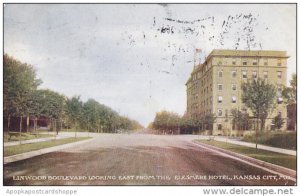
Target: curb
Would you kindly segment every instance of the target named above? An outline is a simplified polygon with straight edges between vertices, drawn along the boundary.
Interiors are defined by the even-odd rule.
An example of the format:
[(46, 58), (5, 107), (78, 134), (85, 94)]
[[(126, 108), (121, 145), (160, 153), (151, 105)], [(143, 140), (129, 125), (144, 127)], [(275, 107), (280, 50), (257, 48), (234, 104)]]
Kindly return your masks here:
[(44, 154), (45, 154), (56, 151), (71, 147), (91, 141), (91, 140), (95, 138), (90, 138), (92, 139), (87, 139), (82, 141), (74, 142), (66, 144), (55, 146), (38, 150), (34, 151), (32, 151), (20, 154), (10, 156), (6, 157), (4, 157), (4, 161), (3, 163), (4, 165), (9, 163), (18, 161), (30, 158)]
[(260, 160), (244, 155), (240, 154), (230, 151), (222, 149), (217, 147), (202, 143), (194, 141), (191, 142), (195, 144), (197, 144), (196, 145), (210, 149), (211, 149), (220, 153), (223, 153), (240, 160), (253, 166), (259, 167), (263, 169), (267, 170), (273, 173), (279, 174), (290, 177), (291, 179), (292, 180), (296, 182), (297, 175), (297, 171), (287, 168), (280, 166), (267, 162)]

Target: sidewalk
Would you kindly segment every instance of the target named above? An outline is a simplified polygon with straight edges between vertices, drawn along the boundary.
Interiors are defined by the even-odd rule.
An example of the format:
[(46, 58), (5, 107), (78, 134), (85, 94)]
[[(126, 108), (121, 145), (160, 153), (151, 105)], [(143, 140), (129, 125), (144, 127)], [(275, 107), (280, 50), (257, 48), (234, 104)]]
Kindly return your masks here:
[[(52, 136), (44, 138), (41, 138), (29, 140), (22, 140), (21, 143), (22, 144), (34, 143), (39, 142), (49, 141), (54, 139), (54, 135), (52, 135)], [(19, 145), (20, 144), (19, 141), (14, 141), (10, 142), (4, 142), (4, 147)], [(63, 135), (56, 135), (56, 139), (61, 139), (68, 138), (71, 136)]]
[[(257, 147), (259, 149), (275, 152), (290, 155), (295, 156), (297, 155), (297, 151), (293, 150), (284, 149), (275, 147), (272, 147), (264, 145), (258, 144)], [(224, 142), (228, 141), (227, 142), (229, 143), (244, 146), (254, 148), (256, 148), (256, 145), (253, 143), (241, 141), (230, 139), (228, 138), (215, 136), (214, 139), (214, 140)]]

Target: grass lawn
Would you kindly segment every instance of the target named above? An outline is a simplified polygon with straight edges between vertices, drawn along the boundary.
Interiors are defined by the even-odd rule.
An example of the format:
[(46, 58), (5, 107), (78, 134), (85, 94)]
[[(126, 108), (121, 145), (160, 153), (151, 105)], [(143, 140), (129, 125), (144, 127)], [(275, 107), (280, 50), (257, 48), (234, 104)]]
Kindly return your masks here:
[[(22, 133), (21, 138), (21, 140), (27, 140), (36, 139), (40, 138), (53, 137), (53, 135), (45, 134), (41, 134), (35, 135), (28, 133)], [(19, 141), (19, 135), (17, 136), (14, 135), (12, 136), (10, 138), (8, 133), (4, 133), (4, 142)]]
[(4, 157), (14, 155), (23, 153), (37, 150), (45, 148), (47, 148), (64, 144), (75, 142), (91, 138), (89, 137), (80, 137), (76, 138), (69, 138), (53, 140), (43, 142), (39, 142), (27, 144), (24, 144), (13, 146), (4, 147)]
[[(275, 147), (283, 148), (287, 149), (296, 150), (297, 138), (296, 132), (292, 131), (294, 132), (271, 132), (259, 133), (257, 143), (265, 145)], [(255, 135), (248, 135), (243, 138), (243, 141), (255, 143), (256, 139)]]
[(228, 143), (224, 142), (216, 141), (200, 140), (196, 140), (198, 141), (202, 143), (203, 143), (217, 147), (231, 151), (248, 156), (254, 158), (274, 164), (278, 165), (295, 170), (296, 170), (297, 163), (296, 160), (296, 156), (287, 155), (269, 151), (259, 149), (251, 148), (243, 146)]

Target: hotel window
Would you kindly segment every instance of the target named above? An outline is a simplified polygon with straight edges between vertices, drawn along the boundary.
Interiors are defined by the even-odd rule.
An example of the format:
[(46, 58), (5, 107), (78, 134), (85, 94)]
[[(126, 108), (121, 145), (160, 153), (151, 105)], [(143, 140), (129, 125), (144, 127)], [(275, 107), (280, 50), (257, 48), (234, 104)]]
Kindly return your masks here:
[(268, 77), (268, 72), (266, 71), (264, 71), (263, 74), (264, 79), (267, 79)]
[(247, 71), (242, 71), (242, 78), (247, 78)]
[(253, 71), (253, 78), (256, 79), (257, 77), (257, 71)]
[(235, 92), (236, 88), (236, 84), (232, 84), (232, 90), (234, 90)]
[(222, 90), (223, 89), (223, 85), (222, 84), (218, 84), (218, 90)]
[(218, 76), (221, 77), (223, 76), (223, 71), (219, 71)]
[(264, 59), (264, 65), (267, 66), (268, 64), (268, 59)]
[(236, 65), (236, 60), (234, 59), (233, 58), (232, 65)]
[(282, 72), (281, 71), (277, 71), (277, 78), (280, 79), (282, 78)]
[(218, 124), (218, 130), (222, 130), (222, 124)]
[(243, 65), (247, 65), (247, 61), (243, 61)]
[(238, 71), (234, 70), (232, 72), (232, 77), (235, 78), (237, 74), (237, 72)]
[(222, 103), (223, 99), (223, 97), (222, 96), (218, 96), (218, 103)]
[(253, 60), (252, 64), (255, 66), (258, 64), (256, 59), (254, 60)]
[(222, 109), (218, 109), (218, 116), (222, 116)]
[(236, 96), (232, 96), (232, 103), (236, 103)]
[(277, 62), (277, 66), (281, 66), (282, 64), (281, 63), (281, 59), (278, 59)]

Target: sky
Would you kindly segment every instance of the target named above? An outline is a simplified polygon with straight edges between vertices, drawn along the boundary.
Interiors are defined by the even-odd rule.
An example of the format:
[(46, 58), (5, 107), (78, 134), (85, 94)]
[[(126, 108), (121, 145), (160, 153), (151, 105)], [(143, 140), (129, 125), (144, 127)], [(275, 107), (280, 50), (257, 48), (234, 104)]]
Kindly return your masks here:
[[(263, 50), (285, 50), (290, 57), (288, 61), (288, 83), (292, 73), (296, 73), (296, 4), (290, 4), (156, 4), (5, 4), (4, 9), (4, 52), (23, 62), (31, 64), (35, 67), (38, 78), (42, 79), (43, 83), (39, 88), (47, 88), (64, 94), (68, 96), (80, 95), (83, 101), (93, 98), (99, 102), (108, 106), (123, 115), (136, 120), (145, 126), (153, 120), (156, 112), (163, 110), (173, 111), (183, 115), (186, 109), (186, 89), (185, 84), (194, 66), (194, 58), (196, 63), (203, 62), (206, 56), (214, 49)], [(195, 48), (201, 49), (201, 53), (195, 55)]]

